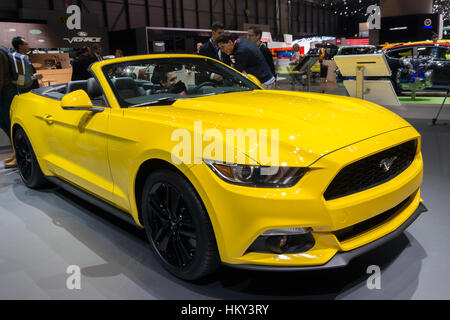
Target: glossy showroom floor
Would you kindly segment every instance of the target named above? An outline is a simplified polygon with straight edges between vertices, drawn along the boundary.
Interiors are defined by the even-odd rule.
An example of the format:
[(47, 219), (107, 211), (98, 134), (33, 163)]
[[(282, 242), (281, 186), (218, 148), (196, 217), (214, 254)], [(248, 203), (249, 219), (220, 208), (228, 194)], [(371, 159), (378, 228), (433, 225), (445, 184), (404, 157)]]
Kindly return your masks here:
[[(425, 164), (425, 174), (422, 195), (429, 212), (424, 214), (400, 237), (352, 262), (348, 268), (333, 271), (282, 273), (257, 273), (224, 268), (206, 283), (196, 284), (181, 281), (169, 275), (154, 260), (146, 243), (144, 233), (110, 216), (106, 213), (56, 188), (39, 191), (29, 190), (22, 184), (17, 171), (0, 169), (0, 299), (271, 299), (450, 299), (450, 199), (450, 126), (430, 127), (430, 121), (420, 120), (410, 120), (423, 136), (423, 149)], [(66, 270), (69, 265), (78, 265), (81, 269), (81, 290), (68, 290), (66, 286)], [(366, 284), (369, 276), (366, 271), (369, 265), (379, 265), (381, 269), (381, 290), (369, 290)], [(0, 158), (7, 158), (7, 153), (5, 149)]]

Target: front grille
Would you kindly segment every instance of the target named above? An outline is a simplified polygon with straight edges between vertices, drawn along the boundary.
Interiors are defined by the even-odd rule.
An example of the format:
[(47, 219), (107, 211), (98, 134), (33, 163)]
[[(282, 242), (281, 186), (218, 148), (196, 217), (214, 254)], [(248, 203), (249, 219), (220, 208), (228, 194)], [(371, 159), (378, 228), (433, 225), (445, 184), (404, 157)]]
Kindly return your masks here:
[[(328, 187), (324, 194), (325, 200), (330, 200), (342, 197), (362, 191), (376, 186), (386, 182), (394, 178), (410, 166), (414, 159), (417, 148), (417, 140), (410, 141), (360, 160), (347, 166), (341, 170)], [(389, 169), (383, 165), (383, 160)]]
[(390, 218), (395, 216), (399, 211), (401, 209), (414, 197), (412, 195), (393, 208), (386, 211), (372, 218), (359, 223), (350, 227), (333, 232), (333, 234), (337, 237), (340, 242), (347, 240), (367, 231), (368, 230), (384, 223)]

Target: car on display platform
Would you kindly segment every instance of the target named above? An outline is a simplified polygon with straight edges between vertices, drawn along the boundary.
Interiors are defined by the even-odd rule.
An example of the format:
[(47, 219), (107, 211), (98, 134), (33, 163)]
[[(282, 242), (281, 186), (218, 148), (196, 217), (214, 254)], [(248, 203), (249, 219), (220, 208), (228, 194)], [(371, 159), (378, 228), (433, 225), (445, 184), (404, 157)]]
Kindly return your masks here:
[[(251, 270), (297, 271), (327, 269), (346, 266), (351, 260), (399, 235), (424, 211), (420, 191), (423, 173), (420, 135), (409, 123), (395, 114), (373, 103), (353, 98), (314, 93), (263, 90), (255, 76), (242, 74), (218, 61), (203, 56), (170, 54), (127, 57), (97, 62), (89, 67), (93, 78), (35, 89), (14, 98), (11, 108), (11, 133), (21, 179), (29, 188), (38, 188), (50, 182), (145, 230), (156, 259), (173, 275), (186, 280), (199, 279), (215, 271), (221, 264)], [(145, 79), (134, 79), (122, 73), (126, 68), (151, 72)]]
[(392, 72), (391, 80), (395, 89), (399, 94), (402, 90), (401, 85), (398, 81), (398, 73), (400, 69), (404, 69), (404, 66), (402, 58), (409, 58), (423, 61), (421, 64), (427, 66), (425, 72), (429, 72), (431, 74), (430, 85), (423, 88), (427, 90), (446, 91), (450, 86), (450, 52), (448, 55), (447, 53), (450, 47), (450, 42), (445, 40), (440, 40), (435, 43), (431, 41), (414, 42), (388, 45), (383, 47), (383, 51), (385, 55)]
[(336, 54), (337, 55), (353, 55), (368, 54), (372, 54), (376, 53), (378, 50), (377, 46), (371, 45), (354, 45), (350, 46), (340, 46)]

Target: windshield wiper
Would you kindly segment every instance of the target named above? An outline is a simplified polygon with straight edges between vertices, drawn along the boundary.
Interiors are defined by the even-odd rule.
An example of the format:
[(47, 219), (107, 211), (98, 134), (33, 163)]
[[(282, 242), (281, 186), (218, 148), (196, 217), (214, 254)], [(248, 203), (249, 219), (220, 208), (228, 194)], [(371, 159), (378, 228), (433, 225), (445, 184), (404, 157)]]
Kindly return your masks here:
[(240, 92), (244, 92), (253, 91), (253, 89), (245, 89), (243, 90), (227, 90), (217, 93), (219, 94), (234, 93)]
[(130, 106), (128, 108), (144, 107), (145, 106), (153, 105), (165, 102), (172, 102), (172, 103), (178, 100), (177, 98), (171, 97), (162, 97), (164, 98), (160, 98), (154, 101), (148, 102), (143, 103)]
[(199, 97), (211, 96), (223, 94), (230, 93), (244, 92), (253, 91), (253, 89), (248, 89), (250, 90), (245, 89), (247, 90), (228, 90), (217, 92), (210, 93), (197, 96), (195, 96), (196, 98)]

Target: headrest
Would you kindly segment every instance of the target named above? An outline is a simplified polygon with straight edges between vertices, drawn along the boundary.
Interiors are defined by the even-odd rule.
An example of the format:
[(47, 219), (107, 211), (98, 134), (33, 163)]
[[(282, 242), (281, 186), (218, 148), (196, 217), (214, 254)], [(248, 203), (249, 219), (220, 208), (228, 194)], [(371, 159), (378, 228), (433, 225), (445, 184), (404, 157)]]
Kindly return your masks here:
[(112, 81), (117, 90), (132, 89), (138, 88), (133, 78), (129, 77), (121, 77), (119, 78), (114, 78)]
[(71, 81), (67, 83), (66, 92), (66, 94), (77, 90), (83, 90), (87, 91), (87, 80), (79, 80), (77, 81)]
[(97, 97), (102, 96), (102, 92), (101, 88), (96, 79), (92, 77), (93, 78), (89, 78), (87, 84), (87, 88), (89, 97), (93, 98)]

